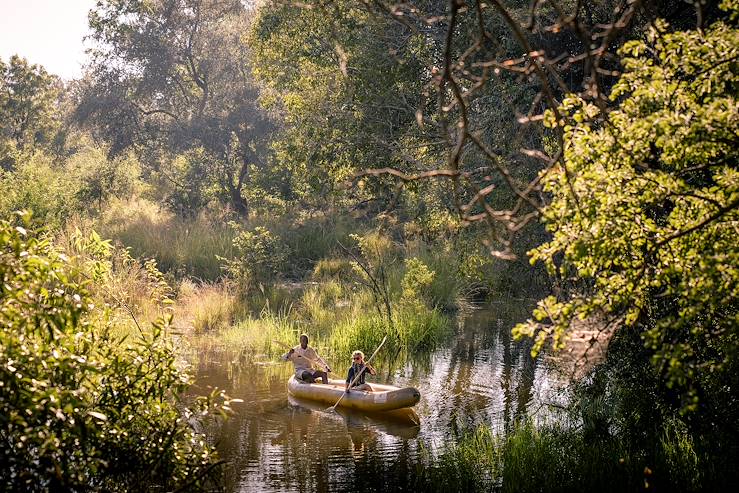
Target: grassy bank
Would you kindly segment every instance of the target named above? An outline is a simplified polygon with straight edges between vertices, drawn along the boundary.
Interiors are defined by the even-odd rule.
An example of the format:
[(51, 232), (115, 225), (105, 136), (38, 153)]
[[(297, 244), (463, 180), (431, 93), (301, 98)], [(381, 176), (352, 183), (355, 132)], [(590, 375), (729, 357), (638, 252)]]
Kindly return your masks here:
[[(212, 285), (195, 291), (195, 295), (183, 296), (181, 314), (192, 318), (195, 343), (220, 346), (237, 353), (242, 360), (255, 360), (275, 357), (284, 352), (284, 347), (274, 341), (294, 346), (300, 333), (309, 333), (312, 346), (317, 347), (328, 362), (344, 360), (355, 348), (370, 352), (379, 345), (384, 335), (388, 336), (383, 353), (396, 354), (409, 351), (434, 349), (451, 331), (451, 319), (438, 309), (416, 304), (399, 305), (393, 313), (391, 326), (386, 317), (375, 309), (371, 295), (365, 291), (346, 293), (337, 283), (329, 281), (323, 284), (315, 284), (287, 293), (280, 290), (271, 290), (262, 297), (264, 304), (260, 312), (255, 313), (224, 285)], [(279, 299), (280, 305), (270, 305), (270, 300)]]
[(95, 221), (95, 226), (104, 237), (113, 239), (128, 248), (135, 258), (154, 258), (161, 270), (179, 278), (192, 277), (204, 280), (216, 280), (222, 275), (221, 264), (217, 257), (230, 257), (233, 251), (232, 244), (233, 232), (224, 218), (205, 213), (193, 218), (184, 218), (175, 215), (158, 205), (143, 199), (135, 199), (124, 201), (115, 200)]
[(521, 492), (544, 491), (552, 492), (593, 491), (611, 492), (634, 491), (701, 491), (721, 478), (703, 478), (700, 471), (705, 469), (709, 457), (699, 458), (684, 425), (676, 421), (661, 423), (662, 431), (656, 442), (631, 443), (616, 434), (593, 438), (581, 426), (545, 425), (537, 428), (529, 422), (519, 424), (508, 436), (495, 436), (489, 428), (484, 426), (462, 437), (456, 444), (449, 447), (436, 459), (426, 458), (426, 466), (417, 470), (419, 487), (431, 491), (484, 491)]

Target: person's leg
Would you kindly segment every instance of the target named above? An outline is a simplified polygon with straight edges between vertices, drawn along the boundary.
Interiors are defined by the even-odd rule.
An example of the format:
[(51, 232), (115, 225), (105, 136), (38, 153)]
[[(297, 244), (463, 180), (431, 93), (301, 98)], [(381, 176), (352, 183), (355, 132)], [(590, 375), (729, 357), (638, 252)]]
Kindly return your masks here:
[(323, 383), (324, 384), (328, 384), (328, 377), (327, 372), (321, 371), (316, 369), (313, 373), (313, 377), (314, 379), (321, 378)]
[(313, 376), (313, 373), (307, 370), (302, 371), (301, 379), (304, 381), (310, 383), (315, 383), (315, 380)]
[(351, 389), (354, 390), (359, 390), (363, 391), (372, 392), (373, 390), (371, 386), (369, 384), (365, 383), (365, 384), (356, 385), (356, 386)]

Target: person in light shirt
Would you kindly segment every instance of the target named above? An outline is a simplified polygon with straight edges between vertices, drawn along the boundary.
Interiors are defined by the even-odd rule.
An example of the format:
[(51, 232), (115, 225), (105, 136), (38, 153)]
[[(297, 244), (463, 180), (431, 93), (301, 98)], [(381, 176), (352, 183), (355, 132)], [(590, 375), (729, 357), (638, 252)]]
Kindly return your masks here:
[[(300, 336), (300, 344), (290, 349), (287, 353), (282, 356), (283, 360), (292, 362), (295, 368), (295, 374), (297, 378), (310, 383), (315, 383), (316, 379), (320, 378), (324, 384), (328, 384), (328, 374), (332, 370), (317, 353), (314, 348), (308, 346), (308, 337), (305, 333)], [(314, 368), (314, 365), (322, 367), (322, 370)]]

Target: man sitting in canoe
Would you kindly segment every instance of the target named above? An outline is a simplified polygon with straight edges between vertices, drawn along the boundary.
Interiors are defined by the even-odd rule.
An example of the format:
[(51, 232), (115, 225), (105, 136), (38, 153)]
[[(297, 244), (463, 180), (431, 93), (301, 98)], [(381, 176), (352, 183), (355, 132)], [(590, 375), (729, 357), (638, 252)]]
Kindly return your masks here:
[[(283, 361), (291, 361), (294, 365), (296, 378), (313, 384), (317, 378), (321, 378), (324, 385), (328, 383), (328, 377), (327, 373), (332, 371), (325, 362), (317, 353), (314, 348), (308, 346), (308, 337), (305, 333), (300, 336), (300, 344), (289, 350), (286, 354), (282, 356)], [(323, 367), (324, 371), (313, 368), (314, 363)]]
[[(370, 365), (364, 363), (364, 353), (358, 350), (353, 352), (352, 357), (352, 365), (348, 372), (345, 389), (348, 394), (351, 389), (371, 392), (373, 390), (371, 386), (365, 382), (365, 377), (368, 372), (372, 375), (376, 375), (375, 369)], [(349, 385), (353, 385), (350, 390)]]

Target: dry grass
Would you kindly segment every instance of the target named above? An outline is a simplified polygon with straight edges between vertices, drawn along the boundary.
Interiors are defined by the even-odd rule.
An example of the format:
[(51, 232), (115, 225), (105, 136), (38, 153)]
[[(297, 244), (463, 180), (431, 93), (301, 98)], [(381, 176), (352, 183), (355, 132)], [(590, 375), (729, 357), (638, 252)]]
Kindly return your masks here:
[(155, 204), (144, 199), (136, 199), (127, 201), (113, 201), (110, 206), (99, 219), (96, 226), (104, 237), (111, 238), (129, 248), (135, 258), (152, 258), (156, 259), (160, 269), (179, 278), (192, 277), (213, 282), (222, 276), (221, 264), (217, 257), (231, 257), (233, 253), (233, 232), (224, 218), (208, 216), (204, 214), (192, 219), (178, 217)]
[(191, 331), (195, 334), (225, 330), (234, 324), (243, 314), (243, 306), (239, 302), (233, 290), (227, 283), (209, 283), (197, 284), (190, 280), (184, 280), (179, 284), (177, 304), (175, 315), (176, 324)]

